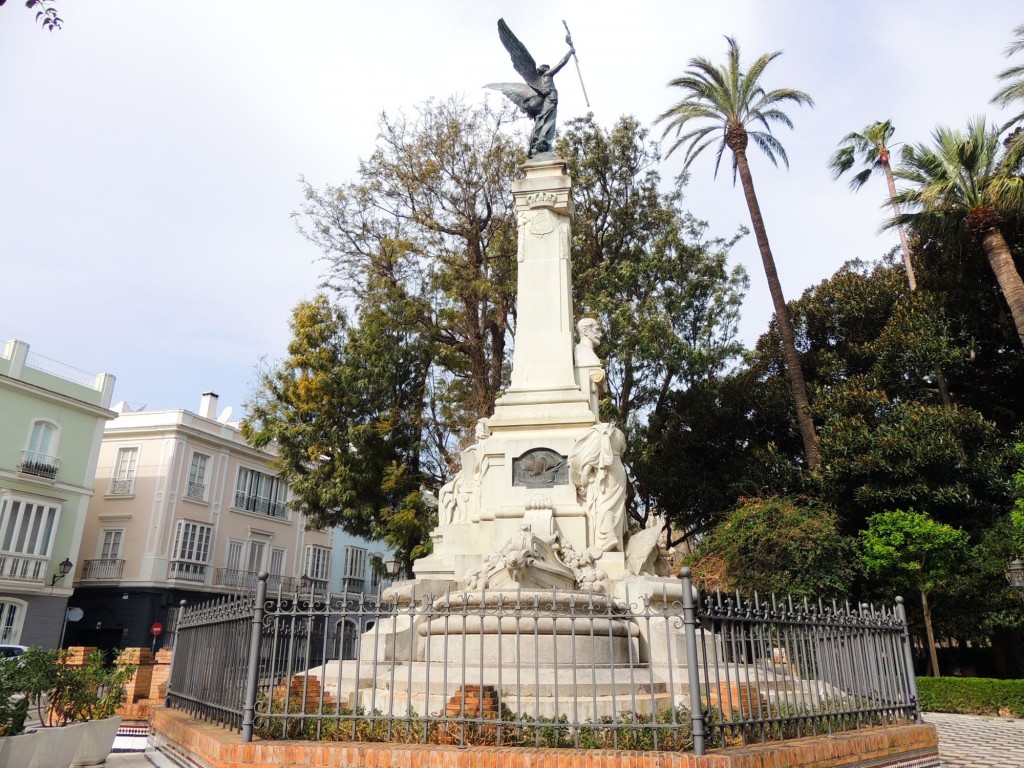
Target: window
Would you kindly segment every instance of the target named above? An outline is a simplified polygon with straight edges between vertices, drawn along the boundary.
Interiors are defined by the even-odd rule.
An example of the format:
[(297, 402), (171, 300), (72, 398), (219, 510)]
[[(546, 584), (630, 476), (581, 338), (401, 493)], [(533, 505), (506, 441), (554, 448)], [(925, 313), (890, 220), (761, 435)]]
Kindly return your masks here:
[(133, 491), (134, 480), (136, 475), (139, 447), (123, 447), (118, 449), (110, 491), (110, 495), (131, 495)]
[(248, 565), (247, 570), (251, 573), (259, 574), (263, 569), (264, 565), (266, 545), (264, 541), (249, 540)]
[(61, 507), (48, 503), (38, 503), (28, 499), (5, 495), (0, 498), (0, 578), (8, 578), (33, 581), (44, 581)]
[(287, 518), (287, 486), (276, 477), (249, 468), (239, 467), (234, 500), (235, 508), (279, 518)]
[(241, 565), (244, 542), (236, 540), (230, 540), (228, 544), (227, 564), (226, 565), (227, 569), (234, 571), (241, 571)]
[(32, 426), (27, 449), (22, 452), (22, 458), (18, 468), (20, 472), (50, 479), (55, 479), (59, 467), (59, 460), (56, 455), (59, 436), (59, 426), (52, 422), (38, 419)]
[(18, 644), (19, 642), (27, 605), (22, 601), (6, 598), (0, 601), (0, 644)]
[(325, 582), (329, 579), (330, 571), (330, 549), (323, 547), (311, 545), (306, 547), (305, 554), (305, 568), (304, 572), (305, 576), (311, 579)]
[(212, 526), (183, 520), (178, 521), (168, 578), (199, 582), (204, 582), (212, 532)]
[(365, 579), (365, 570), (367, 554), (367, 550), (355, 547), (345, 547), (345, 560), (344, 577), (347, 579), (354, 579), (361, 580)]
[(202, 501), (206, 499), (207, 483), (207, 472), (210, 459), (210, 456), (195, 451), (192, 456), (186, 492), (186, 498)]
[(121, 544), (123, 533), (123, 529), (106, 529), (101, 532), (100, 560), (115, 560), (119, 559)]
[(280, 548), (273, 548), (271, 551), (270, 563), (268, 571), (272, 576), (282, 576), (284, 572), (285, 549)]

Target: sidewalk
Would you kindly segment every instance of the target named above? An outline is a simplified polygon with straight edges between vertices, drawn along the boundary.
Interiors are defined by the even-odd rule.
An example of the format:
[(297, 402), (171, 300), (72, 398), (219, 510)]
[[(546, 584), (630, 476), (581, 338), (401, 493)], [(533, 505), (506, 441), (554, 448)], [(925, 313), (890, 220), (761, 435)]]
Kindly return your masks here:
[(1024, 719), (1017, 719), (983, 716), (936, 713), (924, 713), (924, 721), (936, 725), (939, 741), (939, 752), (943, 768), (1024, 768)]

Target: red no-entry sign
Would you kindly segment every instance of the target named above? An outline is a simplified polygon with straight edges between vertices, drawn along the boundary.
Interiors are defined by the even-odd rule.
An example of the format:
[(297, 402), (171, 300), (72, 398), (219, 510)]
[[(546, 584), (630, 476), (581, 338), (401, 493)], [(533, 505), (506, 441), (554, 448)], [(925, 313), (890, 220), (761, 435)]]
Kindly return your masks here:
[(159, 622), (155, 622), (151, 627), (150, 632), (154, 637), (159, 636), (163, 631), (163, 625)]

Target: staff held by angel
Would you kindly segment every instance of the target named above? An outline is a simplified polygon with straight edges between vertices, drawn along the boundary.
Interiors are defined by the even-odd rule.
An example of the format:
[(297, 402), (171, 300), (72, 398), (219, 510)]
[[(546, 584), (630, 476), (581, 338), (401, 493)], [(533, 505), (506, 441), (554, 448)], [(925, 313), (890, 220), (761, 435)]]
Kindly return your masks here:
[(555, 132), (558, 97), (554, 84), (554, 75), (561, 71), (575, 53), (570, 35), (565, 36), (570, 51), (553, 67), (543, 64), (538, 66), (530, 53), (512, 32), (503, 19), (499, 19), (498, 28), (500, 39), (511, 57), (514, 68), (524, 79), (526, 83), (491, 83), (485, 87), (499, 90), (530, 117), (535, 120), (528, 150), (529, 157), (552, 151)]

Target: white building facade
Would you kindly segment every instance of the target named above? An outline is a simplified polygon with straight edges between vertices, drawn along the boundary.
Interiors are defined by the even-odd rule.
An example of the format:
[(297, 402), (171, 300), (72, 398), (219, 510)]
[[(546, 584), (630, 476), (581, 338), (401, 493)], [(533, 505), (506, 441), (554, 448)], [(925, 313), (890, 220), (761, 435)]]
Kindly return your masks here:
[(248, 445), (235, 424), (228, 423), (225, 413), (217, 419), (217, 395), (205, 393), (197, 414), (186, 410), (122, 412), (104, 430), (95, 479), (95, 491), (83, 533), (72, 604), (84, 611), (81, 620), (68, 628), (68, 643), (105, 648), (159, 646), (171, 641), (176, 613), (182, 599), (190, 603), (255, 589), (257, 573), (268, 571), (270, 590), (302, 588), (325, 592), (332, 587), (333, 532), (306, 531), (304, 515), (291, 509), (289, 491), (273, 467), (273, 450), (258, 450)]

